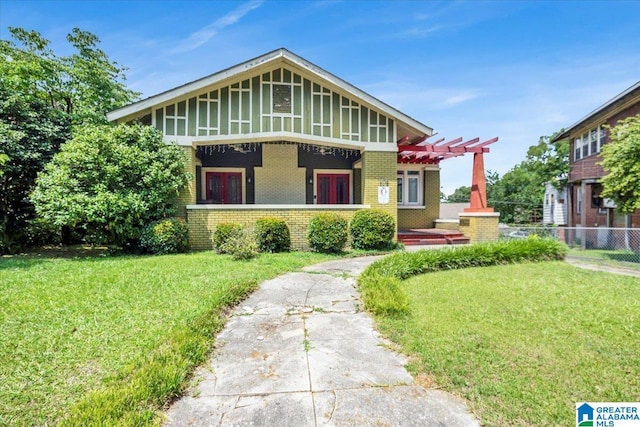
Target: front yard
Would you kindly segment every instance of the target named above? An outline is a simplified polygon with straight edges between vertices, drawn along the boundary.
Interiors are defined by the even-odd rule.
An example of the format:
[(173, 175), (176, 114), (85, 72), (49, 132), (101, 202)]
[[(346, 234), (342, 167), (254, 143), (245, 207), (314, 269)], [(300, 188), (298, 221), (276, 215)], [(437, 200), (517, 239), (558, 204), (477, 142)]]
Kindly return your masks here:
[[(254, 289), (257, 284), (280, 273), (332, 257), (313, 253), (265, 254), (254, 260), (241, 263), (210, 252), (150, 257), (97, 257), (69, 259), (41, 257), (0, 257), (0, 425), (146, 425), (158, 423), (158, 410), (181, 392), (194, 368), (205, 361), (217, 331), (223, 326), (225, 311)], [(561, 262), (540, 262), (443, 271), (419, 275), (397, 283), (408, 300), (408, 312), (377, 316), (378, 327), (411, 356), (410, 369), (422, 384), (442, 388), (465, 398), (484, 425), (571, 425), (575, 419), (575, 401), (640, 401), (640, 278), (582, 270)], [(403, 264), (401, 256), (395, 266), (420, 271), (418, 264)], [(469, 260), (477, 263), (485, 252), (479, 249)], [(442, 261), (446, 268), (456, 265)], [(502, 257), (512, 252), (498, 251)]]
[(410, 299), (410, 313), (406, 316), (386, 317), (378, 316), (378, 326), (414, 358), (409, 369), (428, 385), (435, 385), (468, 399), (472, 410), (486, 426), (523, 425), (573, 425), (575, 421), (575, 403), (583, 401), (640, 401), (640, 278), (582, 270), (561, 262), (539, 263), (473, 268), (424, 274), (401, 282)]
[(106, 425), (124, 424), (137, 425), (153, 422), (157, 409), (181, 390), (190, 371), (205, 360), (207, 352), (211, 349), (215, 333), (222, 325), (225, 310), (255, 288), (256, 284), (278, 274), (330, 258), (323, 255), (309, 253), (263, 254), (253, 261), (237, 262), (211, 251), (182, 255), (147, 257), (96, 257), (81, 259), (68, 259), (13, 257), (0, 259), (0, 425), (53, 425), (63, 419), (69, 424), (90, 424), (99, 420)]

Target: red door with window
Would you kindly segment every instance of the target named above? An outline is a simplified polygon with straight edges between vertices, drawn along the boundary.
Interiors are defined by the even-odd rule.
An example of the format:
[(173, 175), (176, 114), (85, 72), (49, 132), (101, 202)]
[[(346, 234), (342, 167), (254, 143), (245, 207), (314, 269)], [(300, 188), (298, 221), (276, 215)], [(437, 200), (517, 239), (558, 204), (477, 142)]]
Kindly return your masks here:
[(317, 174), (317, 204), (349, 204), (349, 174)]
[(207, 198), (211, 203), (230, 204), (242, 204), (242, 174), (238, 172), (206, 172), (206, 190)]

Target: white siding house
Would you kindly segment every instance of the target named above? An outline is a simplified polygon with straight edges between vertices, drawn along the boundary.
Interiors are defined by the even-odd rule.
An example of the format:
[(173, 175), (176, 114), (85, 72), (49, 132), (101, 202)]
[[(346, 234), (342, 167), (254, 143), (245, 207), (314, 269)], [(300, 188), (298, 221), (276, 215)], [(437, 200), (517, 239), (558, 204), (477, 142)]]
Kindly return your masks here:
[(560, 190), (550, 183), (546, 183), (545, 188), (543, 212), (543, 225), (567, 225), (567, 204), (568, 204), (566, 187)]

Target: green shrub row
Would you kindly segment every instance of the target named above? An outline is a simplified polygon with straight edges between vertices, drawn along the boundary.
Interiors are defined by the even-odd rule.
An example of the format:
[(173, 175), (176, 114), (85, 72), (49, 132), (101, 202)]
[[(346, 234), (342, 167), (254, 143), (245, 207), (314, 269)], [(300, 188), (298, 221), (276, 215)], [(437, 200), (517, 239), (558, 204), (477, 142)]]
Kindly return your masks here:
[(289, 229), (284, 220), (272, 217), (265, 217), (258, 220), (254, 229), (254, 233), (244, 230), (241, 224), (235, 223), (222, 223), (218, 224), (212, 235), (212, 239), (215, 250), (219, 253), (230, 254), (236, 260), (251, 259), (258, 255), (258, 251), (271, 253), (280, 252), (286, 252), (290, 250), (291, 242)]
[[(350, 223), (343, 217), (335, 213), (321, 213), (314, 216), (310, 221), (307, 236), (308, 243), (312, 250), (323, 253), (338, 253), (344, 250), (351, 230), (352, 244), (353, 249), (386, 249), (391, 247), (395, 231), (395, 221), (391, 215), (383, 211), (375, 209), (365, 209), (355, 213)], [(256, 249), (251, 235), (243, 230), (242, 225), (235, 223), (219, 223), (212, 235), (213, 247), (220, 253), (231, 254), (236, 259), (247, 259), (256, 256), (258, 250), (262, 252), (284, 252), (290, 250), (291, 242), (289, 229), (285, 221), (279, 218), (271, 217), (259, 218), (254, 229)]]
[(279, 218), (271, 217), (265, 217), (257, 220), (255, 227), (255, 232), (258, 246), (261, 251), (271, 253), (286, 252), (290, 250), (291, 242), (289, 229), (285, 221)]
[(235, 223), (219, 223), (216, 227), (212, 237), (213, 244), (215, 249), (220, 253), (227, 253), (225, 246), (229, 240), (239, 237), (243, 233), (243, 229), (241, 224)]
[(390, 248), (395, 232), (395, 221), (391, 215), (381, 210), (375, 209), (358, 210), (352, 218), (350, 225), (352, 240), (352, 246), (354, 249), (379, 250)]
[(310, 222), (307, 236), (309, 245), (312, 250), (322, 253), (338, 253), (342, 251), (346, 245), (348, 238), (348, 223), (346, 219), (338, 214), (334, 213), (322, 213), (313, 217)]
[(532, 237), (524, 239), (483, 243), (474, 245), (413, 252), (403, 252), (390, 255), (371, 264), (359, 277), (358, 282), (364, 304), (367, 309), (377, 314), (388, 315), (396, 315), (408, 312), (408, 299), (401, 287), (401, 280), (420, 274), (454, 269), (515, 263), (560, 260), (564, 258), (568, 250), (565, 244), (550, 238)]
[(342, 251), (346, 245), (350, 230), (351, 236), (351, 245), (353, 249), (375, 250), (388, 249), (392, 247), (395, 230), (395, 221), (391, 215), (379, 209), (364, 209), (356, 212), (349, 223), (340, 215), (333, 213), (325, 213), (314, 216), (310, 223), (307, 236), (310, 247), (315, 251), (329, 253), (336, 253)]

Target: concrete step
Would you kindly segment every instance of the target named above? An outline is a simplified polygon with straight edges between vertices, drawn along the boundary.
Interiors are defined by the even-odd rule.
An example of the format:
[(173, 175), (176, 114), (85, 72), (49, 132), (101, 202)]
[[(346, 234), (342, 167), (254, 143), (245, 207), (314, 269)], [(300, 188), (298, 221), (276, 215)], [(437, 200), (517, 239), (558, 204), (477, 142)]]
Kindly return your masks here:
[(441, 238), (430, 238), (428, 239), (414, 238), (412, 239), (399, 239), (400, 242), (407, 246), (422, 245), (444, 245), (448, 244), (447, 239)]
[(459, 244), (468, 244), (470, 241), (470, 239), (466, 237), (462, 236), (463, 237), (449, 237), (448, 235), (446, 239), (448, 244), (454, 245)]

